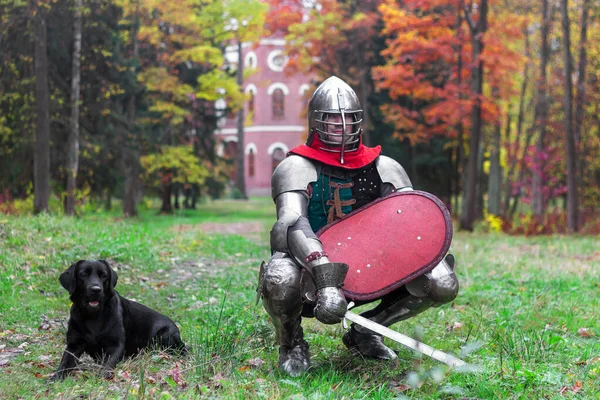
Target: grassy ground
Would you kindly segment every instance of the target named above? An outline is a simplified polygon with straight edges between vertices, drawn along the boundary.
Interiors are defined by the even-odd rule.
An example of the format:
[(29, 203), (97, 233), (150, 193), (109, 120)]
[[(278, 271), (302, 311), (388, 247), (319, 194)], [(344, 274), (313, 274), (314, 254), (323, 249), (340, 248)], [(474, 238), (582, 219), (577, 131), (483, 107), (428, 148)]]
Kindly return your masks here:
[[(434, 309), (393, 327), (443, 351), (456, 353), (477, 368), (453, 372), (434, 360), (421, 358), (397, 344), (387, 343), (399, 353), (399, 361), (390, 363), (370, 361), (351, 356), (341, 342), (342, 326), (324, 326), (313, 320), (304, 321), (306, 336), (312, 348), (312, 368), (301, 378), (290, 378), (277, 371), (273, 330), (261, 305), (255, 305), (255, 289), (259, 263), (269, 257), (268, 230), (274, 219), (273, 203), (264, 198), (245, 202), (225, 201), (201, 206), (200, 210), (159, 217), (149, 211), (136, 220), (125, 220), (101, 213), (74, 219), (53, 216), (21, 217), (0, 216), (0, 399), (33, 398), (318, 398), (517, 399), (600, 398), (600, 239), (596, 237), (545, 237), (527, 238), (488, 234), (456, 234), (452, 247), (461, 284), (460, 294), (453, 304)], [(46, 379), (57, 366), (64, 348), (69, 302), (67, 293), (58, 282), (58, 275), (76, 260), (85, 258), (108, 259), (119, 274), (118, 292), (127, 298), (135, 299), (170, 316), (180, 326), (184, 340), (191, 346), (191, 355), (181, 360), (157, 350), (118, 364), (115, 380), (104, 381), (89, 361), (80, 372), (62, 382), (49, 384)]]

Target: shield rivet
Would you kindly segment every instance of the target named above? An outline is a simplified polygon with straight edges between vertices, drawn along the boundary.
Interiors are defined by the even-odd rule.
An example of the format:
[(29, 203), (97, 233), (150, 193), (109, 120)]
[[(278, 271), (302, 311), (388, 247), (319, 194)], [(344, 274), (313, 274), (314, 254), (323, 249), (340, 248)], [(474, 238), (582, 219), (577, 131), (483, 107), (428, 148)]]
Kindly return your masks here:
[(402, 211), (401, 210), (397, 210), (397, 213), (400, 214), (401, 214)]
[(351, 240), (351, 237), (348, 237), (348, 240)]
[(357, 273), (360, 273), (362, 271), (358, 270), (357, 269)]
[(341, 246), (341, 243), (338, 243), (338, 246)]
[(418, 235), (417, 240), (421, 240), (421, 237), (419, 236)]
[(371, 266), (371, 264), (367, 264), (367, 267), (370, 268)]

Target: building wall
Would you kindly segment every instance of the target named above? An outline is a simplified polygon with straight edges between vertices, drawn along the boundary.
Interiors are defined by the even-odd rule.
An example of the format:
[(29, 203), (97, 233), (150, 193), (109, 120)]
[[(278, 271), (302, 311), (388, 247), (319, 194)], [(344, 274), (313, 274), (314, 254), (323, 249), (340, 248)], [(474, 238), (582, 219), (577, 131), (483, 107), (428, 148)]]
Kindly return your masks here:
[[(246, 121), (244, 138), (245, 151), (246, 186), (248, 195), (270, 195), (270, 183), (274, 162), (274, 158), (305, 142), (307, 125), (306, 118), (307, 90), (309, 89), (310, 77), (301, 75), (287, 76), (284, 71), (285, 60), (282, 54), (285, 42), (281, 39), (262, 39), (257, 47), (244, 43), (243, 50), (244, 65), (246, 70), (254, 68), (254, 72), (244, 82), (245, 93), (253, 92), (254, 96), (254, 111), (250, 119), (249, 114), (250, 103), (246, 102), (245, 111)], [(224, 147), (224, 142), (237, 141), (237, 132), (235, 115), (220, 122), (220, 128), (215, 132), (221, 144), (220, 149)], [(277, 118), (273, 117), (273, 97), (277, 90), (282, 91), (284, 100), (283, 117)], [(237, 62), (237, 49), (232, 47), (226, 56), (233, 62)], [(254, 157), (254, 175), (250, 174), (251, 161)]]

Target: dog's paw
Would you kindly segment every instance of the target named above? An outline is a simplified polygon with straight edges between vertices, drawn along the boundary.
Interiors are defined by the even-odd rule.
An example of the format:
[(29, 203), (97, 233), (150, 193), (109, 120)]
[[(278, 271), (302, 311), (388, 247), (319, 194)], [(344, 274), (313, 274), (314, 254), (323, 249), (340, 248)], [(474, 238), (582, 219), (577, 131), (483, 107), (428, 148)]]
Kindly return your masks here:
[(112, 370), (106, 370), (103, 374), (104, 379), (106, 380), (110, 380), (114, 379), (114, 371)]

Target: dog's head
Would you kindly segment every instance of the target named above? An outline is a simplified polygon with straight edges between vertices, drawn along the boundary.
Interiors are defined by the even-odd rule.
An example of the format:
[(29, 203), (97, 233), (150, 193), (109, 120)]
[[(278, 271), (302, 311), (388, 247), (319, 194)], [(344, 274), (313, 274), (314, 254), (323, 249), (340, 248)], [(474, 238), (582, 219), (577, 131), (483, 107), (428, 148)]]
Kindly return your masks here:
[(90, 311), (99, 310), (105, 300), (114, 294), (114, 288), (117, 282), (117, 274), (109, 265), (105, 260), (92, 261), (84, 260), (80, 260), (71, 265), (66, 271), (61, 274), (59, 280), (61, 284), (69, 293), (73, 303)]

